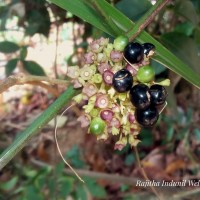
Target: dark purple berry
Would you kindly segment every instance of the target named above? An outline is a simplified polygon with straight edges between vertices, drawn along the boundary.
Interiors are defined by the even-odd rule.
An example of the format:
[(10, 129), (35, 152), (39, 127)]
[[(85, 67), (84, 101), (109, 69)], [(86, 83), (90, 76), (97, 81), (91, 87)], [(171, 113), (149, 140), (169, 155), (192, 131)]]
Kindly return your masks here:
[(149, 91), (150, 93), (151, 99), (151, 103), (155, 105), (160, 105), (164, 104), (164, 103), (166, 100), (167, 95), (167, 91), (166, 91), (165, 87), (164, 87), (160, 85), (156, 84), (151, 86)]
[(130, 90), (132, 86), (133, 82), (133, 78), (131, 74), (128, 70), (124, 69), (122, 69), (120, 70), (114, 74), (112, 83), (115, 90), (120, 93), (126, 92)]
[(141, 62), (143, 60), (144, 54), (144, 50), (141, 44), (134, 42), (136, 43), (132, 42), (130, 43), (125, 47), (124, 52), (124, 56), (127, 61), (132, 64)]
[(135, 85), (135, 86), (131, 88), (130, 93), (130, 99), (133, 105), (138, 109), (143, 109), (147, 108), (150, 104), (150, 98), (149, 87), (144, 84), (139, 84)]
[(144, 49), (144, 53), (146, 57), (152, 56), (153, 55), (155, 50), (155, 46), (153, 44), (149, 43), (146, 43), (142, 44), (142, 45)]
[(157, 107), (151, 106), (143, 110), (140, 110), (136, 109), (135, 114), (136, 120), (141, 126), (146, 127), (146, 128), (151, 127), (156, 124), (157, 121), (159, 117), (159, 114), (156, 108)]

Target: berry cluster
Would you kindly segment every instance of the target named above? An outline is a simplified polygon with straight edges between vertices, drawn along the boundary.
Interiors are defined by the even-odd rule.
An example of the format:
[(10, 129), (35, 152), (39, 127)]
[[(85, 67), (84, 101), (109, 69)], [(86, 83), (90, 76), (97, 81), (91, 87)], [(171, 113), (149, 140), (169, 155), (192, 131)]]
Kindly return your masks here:
[(69, 67), (66, 74), (71, 78), (74, 88), (82, 88), (82, 93), (74, 97), (74, 100), (78, 103), (85, 102), (83, 107), (84, 113), (78, 119), (81, 123), (81, 127), (88, 127), (88, 132), (97, 136), (97, 139), (101, 139), (105, 140), (111, 135), (115, 135), (118, 140), (115, 145), (115, 149), (121, 150), (128, 142), (133, 146), (137, 145), (139, 141), (137, 138), (142, 126), (146, 127), (150, 127), (155, 124), (158, 119), (159, 114), (156, 106), (162, 105), (165, 102), (167, 94), (163, 85), (169, 85), (169, 81), (168, 79), (156, 84), (154, 80), (155, 73), (153, 69), (150, 65), (150, 57), (154, 54), (155, 46), (150, 43), (141, 44), (134, 42), (129, 43), (128, 38), (123, 36), (119, 36), (114, 41), (114, 43), (109, 43), (109, 39), (101, 38), (92, 42), (89, 46), (88, 51), (84, 56), (84, 63), (82, 69), (78, 66)]

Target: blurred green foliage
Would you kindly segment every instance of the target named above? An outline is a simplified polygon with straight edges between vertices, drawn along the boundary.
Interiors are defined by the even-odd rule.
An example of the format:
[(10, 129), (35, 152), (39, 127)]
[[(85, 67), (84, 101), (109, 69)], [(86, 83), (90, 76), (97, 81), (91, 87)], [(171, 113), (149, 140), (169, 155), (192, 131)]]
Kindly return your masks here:
[[(102, 186), (98, 185), (95, 179), (87, 177), (83, 177), (85, 184), (82, 183), (75, 177), (68, 175), (64, 172), (65, 166), (64, 162), (56, 164), (54, 168), (49, 166), (41, 166), (37, 169), (27, 165), (22, 168), (19, 164), (14, 165), (12, 170), (16, 170), (16, 175), (11, 178), (7, 181), (0, 184), (0, 200), (6, 200), (10, 199), (15, 200), (46, 200), (44, 199), (53, 200), (57, 199), (61, 200), (65, 200), (69, 196), (76, 200), (88, 200), (88, 192), (94, 197), (98, 199), (106, 198), (106, 191)], [(68, 151), (66, 155), (66, 159), (69, 158), (72, 166), (76, 168), (76, 167), (81, 168), (85, 167), (84, 161), (81, 158), (80, 153), (80, 149), (75, 145), (72, 149)]]
[[(81, 47), (86, 48), (88, 44), (84, 41), (89, 37), (97, 35), (102, 35), (102, 32), (90, 26), (70, 13), (44, 0), (27, 0), (23, 1), (19, 0), (12, 0), (10, 3), (0, 2), (0, 53), (13, 54), (14, 58), (10, 59), (5, 66), (5, 70), (6, 76), (11, 75), (16, 68), (19, 61), (22, 62), (25, 71), (35, 75), (45, 75), (45, 69), (34, 61), (26, 60), (27, 52), (27, 45), (21, 44), (16, 40), (8, 41), (5, 36), (7, 32), (11, 32), (9, 25), (13, 20), (17, 19), (17, 25), (16, 30), (23, 31), (23, 39), (39, 34), (48, 38), (52, 25), (61, 26), (66, 23), (76, 23), (84, 25), (86, 31), (83, 36), (84, 42), (75, 47), (74, 51)], [(55, 166), (55, 172), (52, 168), (46, 167), (37, 170), (29, 165), (29, 167), (15, 166), (15, 175), (7, 181), (0, 184), (0, 199), (32, 200), (54, 199), (55, 193), (60, 200), (65, 199), (69, 195), (76, 199), (86, 200), (88, 190), (92, 196), (98, 198), (105, 198), (106, 192), (104, 188), (97, 184), (96, 180), (89, 178), (85, 178), (86, 186), (78, 182), (76, 178), (69, 176), (64, 173), (64, 164), (61, 163)], [(200, 52), (200, 0), (174, 0), (172, 6), (167, 7), (166, 11), (162, 11), (154, 21), (150, 25), (147, 30), (151, 35), (157, 39), (183, 61), (200, 75), (200, 70), (199, 66), (200, 60), (199, 56)], [(195, 128), (191, 130), (192, 118), (193, 110), (188, 109), (186, 113), (182, 112), (178, 112), (178, 116), (173, 117), (162, 115), (161, 121), (166, 124), (166, 130), (161, 141), (162, 145), (171, 144), (175, 146), (177, 141), (183, 140), (186, 147), (189, 147), (189, 139), (193, 134), (200, 145), (200, 129)], [(151, 5), (147, 0), (119, 0), (114, 2), (117, 8), (132, 20), (136, 21), (142, 17)], [(66, 158), (75, 168), (84, 168), (86, 165), (82, 159), (80, 150), (76, 145), (66, 154)], [(139, 145), (150, 150), (155, 144), (154, 137), (150, 129), (143, 129), (139, 137), (143, 142)], [(132, 166), (135, 162), (135, 157), (130, 151), (129, 145), (120, 152), (116, 151), (115, 153), (124, 156), (124, 162), (126, 166)], [(156, 71), (156, 75), (167, 73), (168, 69), (154, 60), (152, 64)], [(73, 54), (66, 61), (72, 63)], [(128, 189), (125, 184), (120, 190), (125, 191)], [(162, 128), (162, 124), (158, 124), (158, 128)], [(134, 199), (134, 197), (128, 197), (124, 199)], [(62, 37), (67, 37), (65, 32)], [(140, 155), (145, 156), (144, 151)], [(199, 150), (196, 155), (200, 155)], [(177, 126), (179, 131), (177, 133)]]

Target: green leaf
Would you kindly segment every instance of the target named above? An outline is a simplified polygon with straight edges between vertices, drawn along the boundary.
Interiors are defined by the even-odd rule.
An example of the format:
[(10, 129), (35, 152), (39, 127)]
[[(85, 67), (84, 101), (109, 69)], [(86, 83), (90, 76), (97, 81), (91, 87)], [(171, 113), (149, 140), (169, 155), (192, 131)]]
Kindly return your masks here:
[(197, 26), (200, 21), (200, 19), (193, 4), (190, 0), (178, 0), (176, 4), (175, 5), (175, 9), (174, 7), (175, 12), (176, 12), (180, 15), (184, 17), (194, 25)]
[(192, 2), (195, 8), (200, 15), (200, 1), (198, 0), (192, 0)]
[(174, 30), (176, 32), (184, 34), (187, 36), (191, 36), (193, 32), (195, 27), (194, 27), (192, 23), (188, 22), (183, 22), (185, 23), (177, 24)]
[(72, 147), (73, 148), (69, 150), (66, 155), (66, 159), (69, 160), (70, 160), (70, 162), (72, 165), (73, 166), (76, 168), (82, 168), (84, 167), (84, 163), (82, 159), (81, 161), (81, 157), (80, 150), (77, 145), (75, 145)]
[(95, 180), (91, 178), (84, 178), (86, 184), (88, 188), (88, 189), (94, 198), (95, 197), (100, 198), (104, 198), (106, 197), (106, 193), (105, 189), (101, 186), (97, 184), (96, 180)]
[(174, 129), (173, 124), (169, 124), (169, 125), (166, 136), (166, 141), (169, 142), (172, 140), (174, 132)]
[[(66, 10), (71, 12), (94, 26), (107, 33), (113, 36), (117, 36), (130, 30), (134, 25), (134, 23), (119, 11), (104, 0), (96, 0), (99, 6), (107, 15), (105, 20), (105, 15), (102, 17), (101, 13), (95, 9), (92, 3), (91, 5), (91, 0), (64, 0), (66, 1), (60, 0), (49, 0), (52, 2)], [(156, 61), (162, 64), (181, 76), (193, 84), (200, 89), (200, 76), (196, 73), (186, 64), (179, 59), (156, 40), (147, 33), (144, 30), (137, 38), (138, 41), (142, 43), (145, 42), (149, 42), (153, 43), (156, 47), (157, 51), (156, 52), (157, 56), (153, 57)], [(114, 23), (118, 28), (117, 32), (112, 29), (109, 25), (108, 21)], [(128, 34), (129, 38), (132, 34)]]
[(125, 159), (125, 164), (126, 166), (130, 166), (135, 162), (135, 158), (133, 154), (128, 154)]
[(161, 63), (157, 62), (154, 60), (151, 61), (151, 66), (154, 68), (156, 76), (157, 75), (158, 75), (163, 72), (166, 71), (166, 67), (164, 67)]
[(76, 194), (74, 195), (76, 195), (76, 199), (81, 200), (87, 200), (87, 195), (86, 190), (84, 186), (84, 185), (79, 183), (77, 186), (76, 190)]
[(1, 183), (0, 185), (0, 189), (7, 191), (9, 191), (13, 189), (14, 189), (14, 188), (16, 185), (18, 181), (18, 177), (16, 177), (18, 176), (14, 177), (8, 181), (4, 183)]
[(69, 195), (73, 188), (74, 183), (74, 179), (69, 177), (63, 177), (63, 178), (59, 180), (60, 187), (59, 196), (65, 199), (67, 199), (65, 198)]
[(15, 43), (8, 41), (2, 41), (4, 42), (0, 42), (0, 52), (5, 53), (13, 53), (19, 50), (20, 47)]
[(194, 129), (193, 134), (194, 132), (195, 137), (200, 144), (200, 129), (196, 129), (198, 128)]
[(27, 188), (26, 186), (25, 195), (25, 199), (30, 200), (37, 200), (35, 199), (40, 200), (44, 200), (42, 193), (40, 192), (43, 192), (38, 190), (33, 186), (28, 186)]
[(153, 145), (153, 141), (154, 141), (151, 130), (149, 129), (142, 129), (141, 133), (139, 134), (139, 138), (142, 142), (142, 146), (147, 147), (149, 147)]
[(7, 77), (8, 76), (12, 74), (12, 73), (15, 69), (17, 65), (18, 59), (12, 59), (8, 61), (5, 67), (5, 72)]
[(196, 28), (194, 32), (194, 37), (195, 41), (199, 46), (200, 44), (200, 27)]
[(194, 40), (181, 33), (172, 32), (170, 33), (162, 34), (161, 39), (166, 46), (178, 57), (190, 66), (198, 73), (200, 74), (200, 67), (199, 69), (200, 58), (198, 55), (198, 49), (196, 44)]
[(146, 13), (151, 6), (151, 5), (150, 1), (142, 0), (121, 0), (116, 4), (116, 8), (121, 11), (121, 12), (127, 16), (132, 20), (136, 21)]
[(44, 76), (46, 75), (42, 67), (37, 63), (33, 61), (23, 61), (24, 69), (28, 72), (33, 75)]

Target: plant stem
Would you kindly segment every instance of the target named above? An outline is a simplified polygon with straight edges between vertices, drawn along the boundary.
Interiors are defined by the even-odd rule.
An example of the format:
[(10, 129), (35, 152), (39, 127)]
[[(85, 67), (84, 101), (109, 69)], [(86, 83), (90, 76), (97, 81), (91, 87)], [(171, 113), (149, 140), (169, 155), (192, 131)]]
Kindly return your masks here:
[(5, 91), (9, 88), (15, 85), (24, 85), (22, 84), (37, 82), (38, 84), (39, 85), (43, 87), (44, 83), (43, 85), (42, 82), (47, 82), (53, 85), (55, 84), (59, 85), (63, 84), (62, 85), (68, 86), (69, 85), (69, 81), (62, 80), (58, 79), (55, 79), (44, 76), (39, 76), (27, 75), (23, 73), (19, 73), (19, 74), (11, 76), (10, 76), (2, 82), (1, 81), (0, 88), (0, 93), (4, 92)]
[(46, 109), (36, 120), (35, 119), (31, 125), (24, 131), (18, 134), (18, 136), (15, 140), (0, 156), (0, 170), (20, 151), (28, 142), (31, 138), (41, 131), (41, 130), (59, 111), (61, 109), (68, 103), (69, 103), (74, 95), (78, 93), (79, 90), (74, 90), (72, 86), (70, 86), (63, 94), (59, 96), (59, 98)]
[[(138, 151), (137, 147), (134, 147), (135, 154), (138, 165), (139, 168), (145, 180), (149, 180), (150, 181), (144, 169), (141, 164)], [(156, 195), (159, 200), (162, 200), (163, 199), (154, 187), (150, 184), (150, 187), (155, 195)]]
[(156, 4), (150, 8), (146, 14), (142, 17), (140, 19), (127, 33), (126, 35), (129, 37), (129, 41), (131, 41), (135, 39), (148, 25), (152, 22), (154, 18), (161, 10), (164, 6), (172, 0), (158, 0)]

